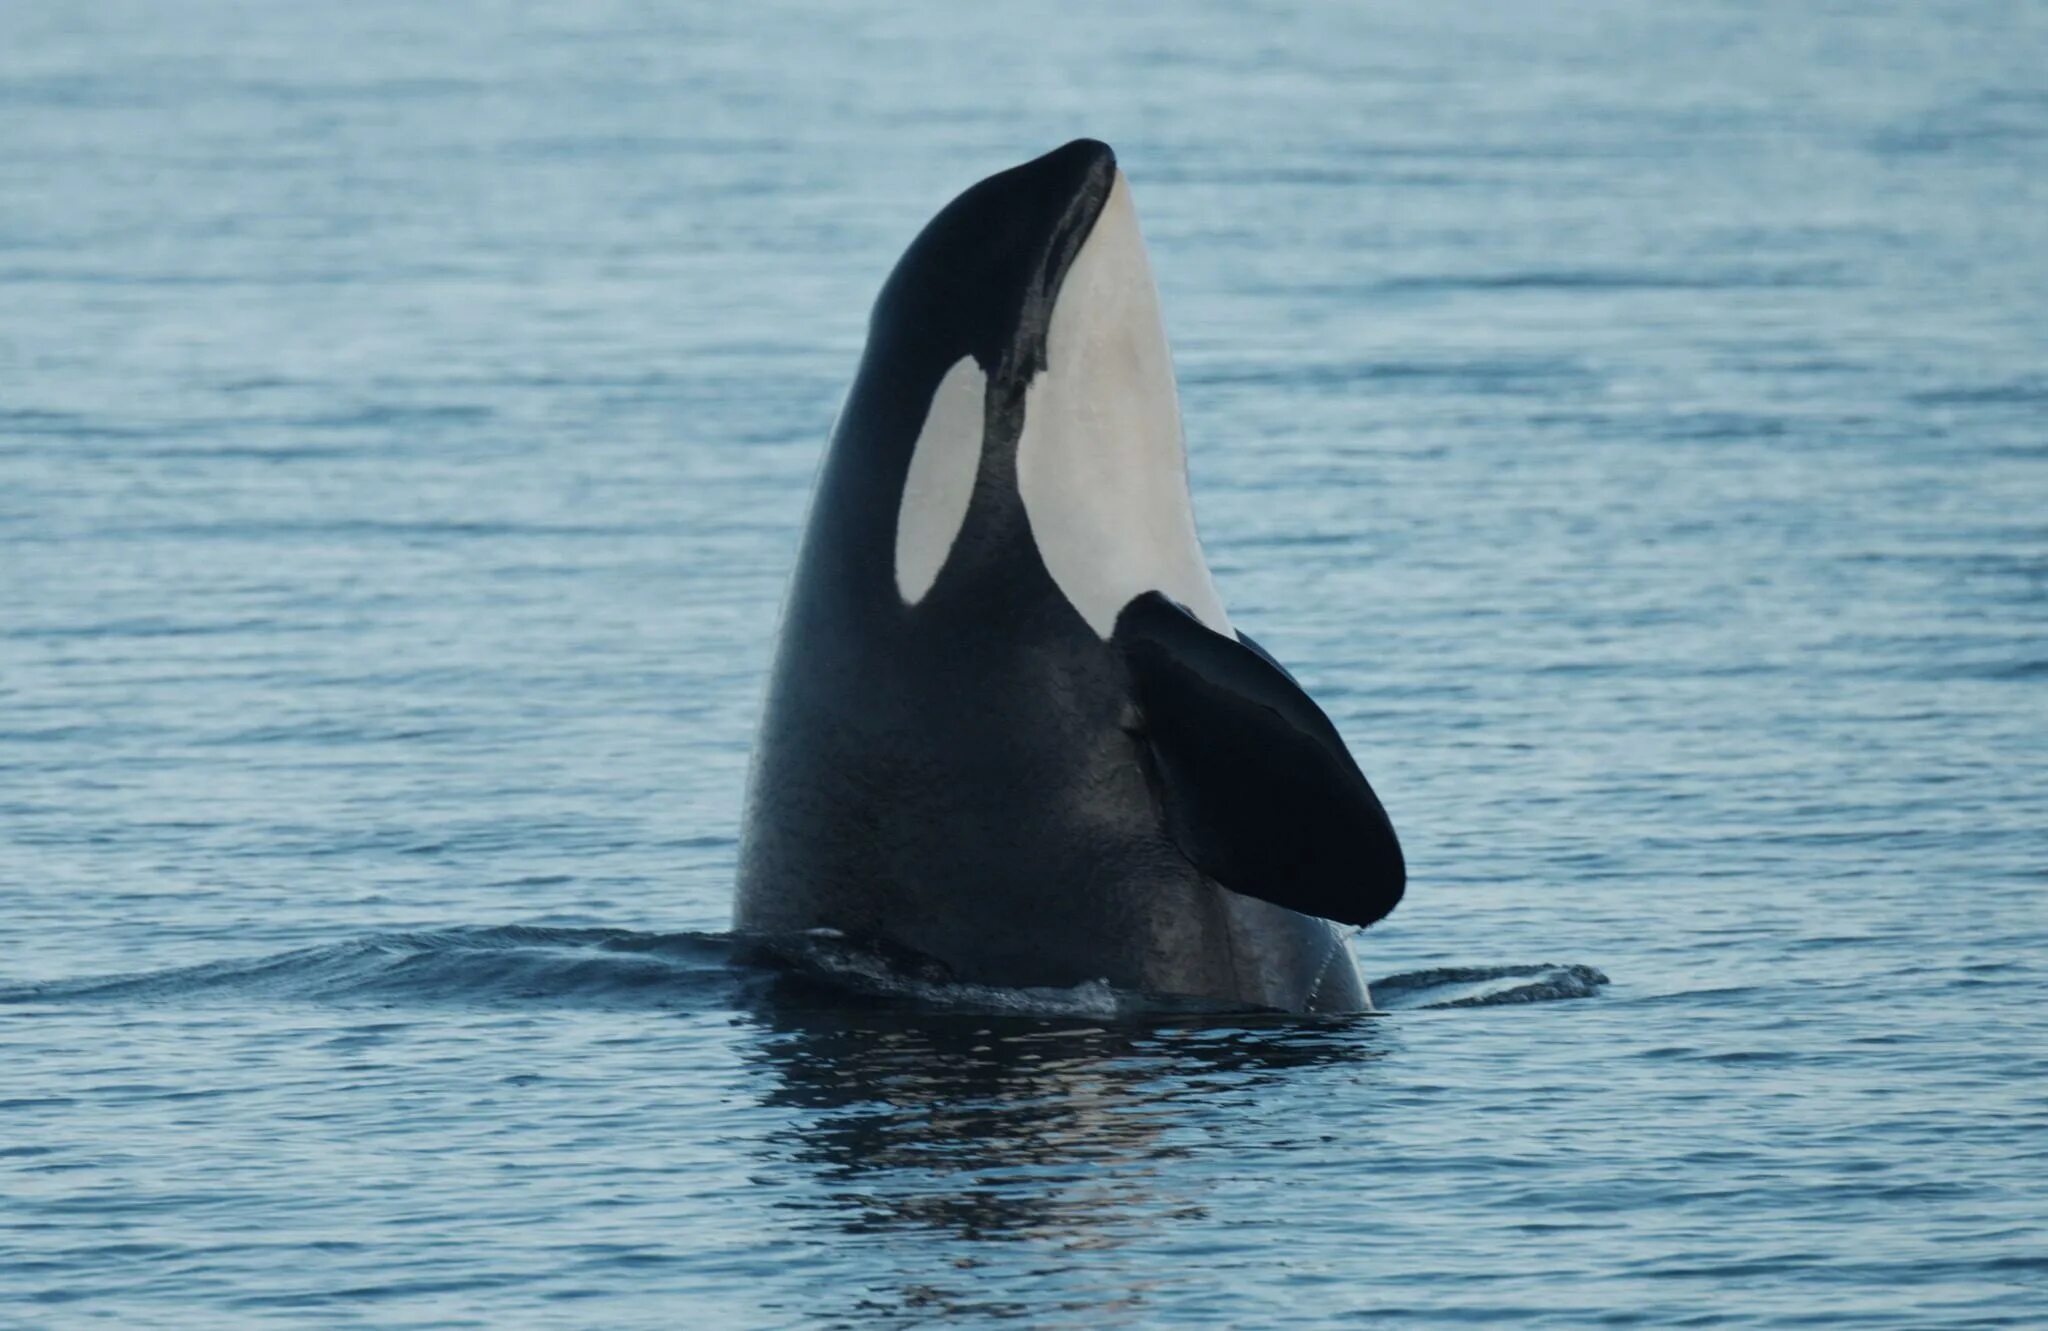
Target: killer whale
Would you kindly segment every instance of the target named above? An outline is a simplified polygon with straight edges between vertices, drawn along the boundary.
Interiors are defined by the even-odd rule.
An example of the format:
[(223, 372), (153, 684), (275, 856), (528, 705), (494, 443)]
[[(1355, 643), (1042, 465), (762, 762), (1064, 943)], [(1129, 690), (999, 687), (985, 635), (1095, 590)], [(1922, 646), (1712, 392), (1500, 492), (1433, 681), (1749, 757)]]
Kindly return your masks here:
[(1292, 1011), (1359, 1011), (1370, 1003), (1339, 924), (1365, 926), (1387, 915), (1405, 892), (1405, 863), (1392, 823), (1331, 722), (1284, 669), (1229, 621), (1195, 535), (1172, 366), (1127, 181), (1107, 145), (1083, 139), (971, 186), (924, 227), (885, 282), (871, 313), (867, 343), (828, 447), (787, 600), (746, 796), (733, 921), (742, 932), (779, 933), (826, 928), (926, 959), (962, 980), (994, 985), (1067, 986), (1098, 979), (1126, 989)]

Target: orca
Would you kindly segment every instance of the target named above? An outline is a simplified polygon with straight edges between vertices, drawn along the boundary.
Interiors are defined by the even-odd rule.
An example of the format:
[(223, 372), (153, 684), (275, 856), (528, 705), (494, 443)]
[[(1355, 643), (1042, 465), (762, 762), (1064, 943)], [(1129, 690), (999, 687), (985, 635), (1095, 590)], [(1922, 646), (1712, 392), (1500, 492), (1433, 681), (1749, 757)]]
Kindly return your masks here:
[(1103, 980), (1119, 989), (1238, 1007), (1302, 1012), (1370, 1009), (1344, 930), (1381, 920), (1404, 895), (1406, 865), (1389, 817), (1332, 723), (1287, 671), (1231, 623), (1202, 553), (1192, 514), (1175, 377), (1128, 183), (1107, 145), (1082, 139), (974, 185), (938, 213), (900, 259), (873, 305), (865, 350), (829, 443), (785, 608), (743, 812), (734, 922), (746, 934), (833, 930), (970, 984), (1050, 988)]

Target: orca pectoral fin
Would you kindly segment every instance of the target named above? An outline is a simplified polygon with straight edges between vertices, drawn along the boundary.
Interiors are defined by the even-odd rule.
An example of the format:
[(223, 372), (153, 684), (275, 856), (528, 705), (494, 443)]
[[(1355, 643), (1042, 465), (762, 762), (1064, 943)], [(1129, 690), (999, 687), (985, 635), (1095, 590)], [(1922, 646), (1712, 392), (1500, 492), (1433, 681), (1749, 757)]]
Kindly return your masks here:
[(1121, 613), (1111, 642), (1120, 648), (1132, 678), (1142, 743), (1171, 838), (1194, 865), (1227, 888), (1301, 912), (1363, 927), (1385, 917), (1404, 895), (1405, 865), (1395, 832), (1378, 799), (1327, 716), (1263, 649), (1216, 633), (1156, 590), (1134, 599)]

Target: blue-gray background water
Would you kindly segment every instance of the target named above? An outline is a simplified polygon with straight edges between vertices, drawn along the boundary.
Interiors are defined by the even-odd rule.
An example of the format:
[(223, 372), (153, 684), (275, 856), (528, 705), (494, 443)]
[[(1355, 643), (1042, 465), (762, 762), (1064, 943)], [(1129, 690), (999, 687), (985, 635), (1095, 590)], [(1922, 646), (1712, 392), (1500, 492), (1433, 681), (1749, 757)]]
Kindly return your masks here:
[[(0, 28), (0, 1325), (745, 1326), (1018, 1320), (1035, 1325), (2044, 1325), (2048, 1256), (2048, 9), (2010, 4), (1038, 7), (12, 3)], [(1198, 516), (1231, 614), (1286, 661), (1339, 722), (1403, 832), (1410, 898), (1356, 944), (1369, 977), (1465, 969), (1381, 987), (1386, 1016), (1326, 1022), (1137, 1018), (1086, 992), (1010, 1012), (862, 1012), (770, 1000), (723, 949), (744, 761), (809, 483), (881, 276), (928, 214), (970, 181), (1085, 132), (1118, 146), (1148, 231), (1181, 373)], [(1614, 982), (1583, 1001), (1431, 1006), (1508, 995), (1541, 962), (1597, 967)]]

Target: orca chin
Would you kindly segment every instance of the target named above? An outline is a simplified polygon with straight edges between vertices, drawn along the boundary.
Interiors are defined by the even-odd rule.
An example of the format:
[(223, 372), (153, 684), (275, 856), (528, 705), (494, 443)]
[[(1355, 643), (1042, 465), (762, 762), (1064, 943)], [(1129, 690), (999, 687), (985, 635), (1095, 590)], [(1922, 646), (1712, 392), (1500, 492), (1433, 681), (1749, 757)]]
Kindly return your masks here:
[(1334, 726), (1287, 672), (1233, 627), (1204, 559), (1193, 518), (1173, 366), (1129, 183), (1107, 145), (1083, 139), (976, 184), (942, 209), (911, 244), (878, 295), (862, 360), (831, 440), (791, 588), (748, 789), (734, 920), (756, 932), (832, 929), (934, 959), (963, 982), (1058, 988), (1101, 980), (1118, 988), (1293, 1011), (1364, 1009), (1367, 995), (1337, 922), (1363, 926), (1391, 911), (1405, 888), (1405, 864), (1390, 821)]

